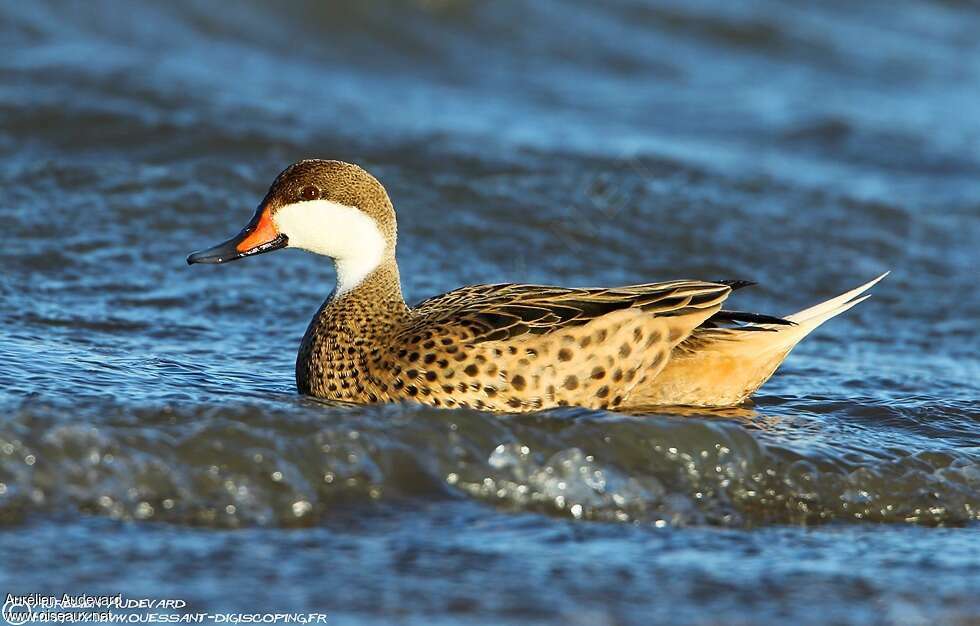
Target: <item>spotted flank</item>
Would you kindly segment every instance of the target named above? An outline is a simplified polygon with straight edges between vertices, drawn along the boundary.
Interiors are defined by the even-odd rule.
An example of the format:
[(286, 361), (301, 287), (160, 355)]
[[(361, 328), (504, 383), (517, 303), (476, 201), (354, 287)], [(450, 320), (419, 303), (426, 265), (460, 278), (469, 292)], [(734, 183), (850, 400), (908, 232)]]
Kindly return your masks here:
[(721, 308), (733, 290), (752, 285), (747, 281), (681, 280), (611, 288), (568, 288), (536, 285), (502, 284), (468, 286), (407, 307), (402, 295), (395, 254), (396, 224), (394, 209), (381, 183), (358, 166), (336, 161), (303, 161), (288, 168), (276, 179), (249, 225), (237, 237), (187, 258), (189, 263), (219, 263), (283, 247), (297, 247), (334, 258), (339, 284), (309, 325), (296, 360), (298, 390), (315, 397), (361, 403), (412, 401), (440, 407), (516, 412), (571, 405), (600, 409), (620, 409), (656, 405), (730, 406), (739, 404), (767, 380), (798, 341), (824, 321), (853, 306), (883, 276), (839, 297), (786, 318)]
[(668, 360), (670, 350), (699, 324), (718, 310), (730, 287), (691, 280), (611, 289), (568, 289), (530, 285), (489, 285), (464, 288), (425, 302), (412, 311), (412, 320), (396, 340), (401, 347), (391, 365), (393, 370), (409, 368), (406, 381), (420, 385), (419, 393), (435, 406), (465, 406), (493, 410), (531, 410), (552, 406), (575, 405), (599, 408), (619, 408), (635, 386), (655, 377)]

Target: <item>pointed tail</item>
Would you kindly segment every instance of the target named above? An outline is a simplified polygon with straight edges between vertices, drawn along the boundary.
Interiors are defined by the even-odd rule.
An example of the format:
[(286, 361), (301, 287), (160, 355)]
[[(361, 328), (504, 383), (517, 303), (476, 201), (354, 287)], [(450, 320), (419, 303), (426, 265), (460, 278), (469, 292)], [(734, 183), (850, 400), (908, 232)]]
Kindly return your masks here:
[[(874, 279), (841, 295), (785, 317), (787, 321), (793, 322), (793, 326), (767, 326), (777, 332), (774, 333), (755, 333), (744, 339), (753, 342), (765, 352), (777, 351), (782, 355), (773, 366), (773, 371), (800, 341), (818, 327), (828, 320), (848, 310), (872, 296), (867, 291), (887, 276), (891, 272), (886, 272)], [(756, 387), (760, 386), (768, 379), (767, 375)]]
[(862, 301), (870, 297), (871, 294), (861, 295), (886, 277), (891, 272), (886, 272), (876, 278), (860, 286), (837, 297), (785, 317), (785, 319), (801, 326), (807, 326), (812, 330), (827, 320), (847, 310)]
[[(785, 317), (793, 325), (755, 324), (755, 330), (726, 329), (698, 329), (672, 352), (670, 360), (659, 375), (644, 389), (637, 389), (630, 403), (639, 406), (667, 405), (730, 406), (739, 404), (768, 380), (793, 348), (806, 336), (823, 323), (870, 297), (866, 292), (886, 276), (886, 273), (844, 294)], [(769, 332), (760, 332), (760, 326)]]

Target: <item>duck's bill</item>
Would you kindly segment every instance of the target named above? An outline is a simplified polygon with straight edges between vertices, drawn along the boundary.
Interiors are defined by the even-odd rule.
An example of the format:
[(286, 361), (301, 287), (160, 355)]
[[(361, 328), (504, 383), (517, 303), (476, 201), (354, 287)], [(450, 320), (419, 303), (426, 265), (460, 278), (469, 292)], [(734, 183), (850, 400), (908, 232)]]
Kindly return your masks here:
[(224, 242), (210, 248), (192, 253), (187, 258), (187, 264), (204, 263), (217, 264), (276, 250), (287, 246), (288, 242), (286, 235), (279, 233), (271, 219), (271, 215), (268, 209), (261, 206), (248, 225), (236, 236)]

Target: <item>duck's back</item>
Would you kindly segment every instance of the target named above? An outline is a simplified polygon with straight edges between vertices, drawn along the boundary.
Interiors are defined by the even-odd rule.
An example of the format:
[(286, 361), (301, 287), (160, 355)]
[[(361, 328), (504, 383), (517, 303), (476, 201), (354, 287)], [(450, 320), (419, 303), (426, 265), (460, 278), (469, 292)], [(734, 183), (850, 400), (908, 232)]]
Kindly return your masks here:
[[(696, 281), (674, 281), (606, 289), (573, 289), (533, 285), (482, 285), (467, 287), (425, 301), (393, 325), (366, 323), (364, 314), (354, 302), (343, 310), (326, 308), (310, 342), (305, 341), (297, 371), (301, 391), (322, 397), (358, 401), (419, 401), (436, 406), (518, 411), (569, 405), (612, 409), (623, 405), (636, 387), (652, 381), (667, 363), (673, 348), (719, 309), (732, 288), (725, 284)], [(300, 363), (315, 355), (318, 365), (311, 368)], [(344, 323), (344, 315), (351, 315), (351, 324)]]

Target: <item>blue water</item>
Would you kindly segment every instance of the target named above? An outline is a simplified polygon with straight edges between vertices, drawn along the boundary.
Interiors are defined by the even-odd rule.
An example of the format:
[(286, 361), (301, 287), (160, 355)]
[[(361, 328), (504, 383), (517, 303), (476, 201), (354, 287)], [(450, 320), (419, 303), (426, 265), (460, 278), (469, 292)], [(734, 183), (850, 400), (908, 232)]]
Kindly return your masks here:
[[(980, 622), (980, 381), (976, 271), (980, 261), (980, 10), (970, 2), (576, 2), (492, 3), (417, 0), (320, 3), (7, 3), (0, 6), (0, 299), (0, 593), (108, 593), (187, 600), (189, 611), (323, 611), (334, 624), (971, 624)], [(336, 407), (296, 395), (292, 365), (302, 332), (334, 283), (327, 261), (291, 250), (217, 267), (185, 266), (186, 254), (237, 233), (282, 167), (305, 156), (361, 163), (385, 184), (399, 213), (399, 260), (406, 297), (415, 301), (467, 283), (510, 281), (592, 286), (681, 278), (745, 278), (760, 283), (733, 298), (734, 308), (786, 315), (891, 270), (872, 298), (809, 336), (750, 404), (727, 411), (667, 410), (633, 416), (575, 409), (511, 416), (406, 406)]]

